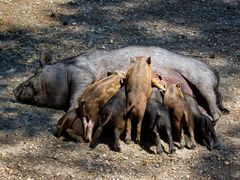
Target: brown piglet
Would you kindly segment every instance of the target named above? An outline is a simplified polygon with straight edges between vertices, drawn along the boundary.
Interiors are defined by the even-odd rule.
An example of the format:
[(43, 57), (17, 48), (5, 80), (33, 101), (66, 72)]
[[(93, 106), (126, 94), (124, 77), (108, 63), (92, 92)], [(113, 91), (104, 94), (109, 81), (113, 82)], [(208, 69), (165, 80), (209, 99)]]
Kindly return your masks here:
[(170, 114), (173, 126), (178, 137), (180, 136), (180, 148), (182, 148), (186, 145), (184, 135), (184, 130), (182, 129), (186, 129), (191, 142), (192, 143), (187, 145), (188, 148), (192, 149), (196, 147), (196, 145), (194, 137), (194, 124), (193, 120), (192, 113), (187, 103), (185, 102), (183, 94), (181, 88), (180, 84), (176, 83), (178, 84), (169, 84), (164, 95), (164, 105), (170, 110)]
[(81, 117), (79, 108), (77, 108), (69, 111), (61, 117), (58, 121), (57, 125), (57, 129), (56, 136), (59, 137), (66, 134), (76, 141), (81, 142), (83, 142), (84, 133), (83, 124)]
[(99, 115), (99, 111), (104, 104), (117, 92), (119, 91), (125, 78), (125, 74), (121, 72), (115, 72), (110, 75), (90, 84), (85, 90), (82, 94), (79, 100), (79, 107), (81, 111), (83, 121), (84, 129), (84, 136), (86, 140), (86, 141), (91, 142), (92, 138), (93, 129), (98, 123), (100, 117)]
[(160, 89), (164, 89), (164, 87), (159, 84), (155, 78), (154, 78), (151, 66), (151, 59), (149, 56), (148, 58), (140, 56), (138, 56), (134, 58), (130, 58), (131, 62), (133, 65), (129, 69), (126, 75), (126, 86), (127, 108), (127, 116), (126, 135), (125, 141), (126, 143), (130, 143), (131, 139), (131, 122), (132, 118), (136, 118), (138, 120), (137, 127), (136, 139), (136, 143), (140, 143), (140, 138), (142, 122), (144, 115), (147, 103), (147, 101), (150, 96), (152, 92), (152, 86), (156, 86)]

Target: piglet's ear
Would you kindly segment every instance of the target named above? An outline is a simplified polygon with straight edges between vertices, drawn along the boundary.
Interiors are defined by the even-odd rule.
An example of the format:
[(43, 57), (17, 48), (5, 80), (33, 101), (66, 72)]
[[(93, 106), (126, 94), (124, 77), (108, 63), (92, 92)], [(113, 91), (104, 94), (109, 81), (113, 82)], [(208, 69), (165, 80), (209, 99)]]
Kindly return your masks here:
[(146, 61), (148, 65), (149, 64), (150, 66), (151, 62), (151, 57), (148, 57)]
[(81, 107), (84, 108), (85, 108), (86, 102), (85, 101), (81, 101), (80, 104)]
[(121, 86), (125, 86), (126, 84), (126, 78), (124, 78), (120, 80), (120, 84)]
[(163, 79), (161, 75), (158, 75), (159, 80), (162, 80)]
[(134, 64), (136, 61), (137, 60), (133, 57), (129, 57), (129, 60), (131, 64)]
[(177, 83), (176, 86), (177, 88), (181, 88), (180, 83)]
[(42, 51), (40, 55), (40, 67), (43, 67), (48, 64), (51, 64), (52, 60), (52, 52), (50, 51)]

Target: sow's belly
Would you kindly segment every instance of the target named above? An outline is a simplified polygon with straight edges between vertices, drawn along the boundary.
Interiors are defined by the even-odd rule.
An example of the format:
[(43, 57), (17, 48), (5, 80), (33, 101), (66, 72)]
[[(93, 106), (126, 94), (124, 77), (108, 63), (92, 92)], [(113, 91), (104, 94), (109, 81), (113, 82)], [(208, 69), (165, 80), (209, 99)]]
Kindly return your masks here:
[(159, 68), (171, 68), (176, 70), (180, 73), (191, 82), (194, 84), (198, 83), (200, 79), (204, 79), (204, 84), (210, 84), (216, 81), (215, 75), (208, 65), (202, 62), (192, 58), (177, 54), (161, 48), (155, 47), (136, 47), (128, 47), (120, 49), (107, 51), (99, 51), (84, 55), (78, 56), (79, 60), (87, 61), (90, 62), (92, 67), (97, 69), (96, 71), (104, 69), (106, 71), (122, 70), (126, 72), (126, 71), (130, 65), (129, 57), (140, 56), (151, 57), (152, 62), (151, 64), (153, 71), (159, 72)]

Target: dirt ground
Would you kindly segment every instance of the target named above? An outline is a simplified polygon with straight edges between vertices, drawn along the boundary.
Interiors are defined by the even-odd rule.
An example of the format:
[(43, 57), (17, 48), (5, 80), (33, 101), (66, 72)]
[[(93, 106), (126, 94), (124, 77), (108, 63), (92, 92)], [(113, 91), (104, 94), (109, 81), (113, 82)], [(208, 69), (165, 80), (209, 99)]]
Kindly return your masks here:
[[(118, 0), (114, 1), (108, 0), (12, 0), (0, 0), (0, 179), (103, 179), (218, 179), (222, 180), (231, 179), (240, 179), (240, 126), (239, 122), (240, 112), (240, 5), (239, 0), (171, 0), (167, 1), (159, 0), (136, 0), (128, 1)], [(223, 115), (216, 126), (217, 135), (222, 145), (221, 150), (208, 151), (205, 147), (198, 144), (196, 150), (179, 150), (173, 155), (164, 154), (160, 156), (146, 151), (136, 144), (127, 145), (121, 142), (123, 153), (117, 153), (110, 150), (107, 142), (102, 142), (93, 150), (89, 148), (87, 143), (68, 142), (55, 138), (53, 134), (57, 120), (63, 115), (63, 111), (21, 104), (15, 100), (12, 89), (30, 76), (38, 66), (39, 53), (41, 49), (51, 49), (54, 53), (55, 60), (86, 52), (102, 49), (114, 49), (130, 45), (156, 45), (178, 53), (197, 58), (210, 65), (218, 71), (221, 79), (219, 87), (225, 106), (232, 112), (228, 115)], [(154, 145), (150, 148), (155, 151)]]

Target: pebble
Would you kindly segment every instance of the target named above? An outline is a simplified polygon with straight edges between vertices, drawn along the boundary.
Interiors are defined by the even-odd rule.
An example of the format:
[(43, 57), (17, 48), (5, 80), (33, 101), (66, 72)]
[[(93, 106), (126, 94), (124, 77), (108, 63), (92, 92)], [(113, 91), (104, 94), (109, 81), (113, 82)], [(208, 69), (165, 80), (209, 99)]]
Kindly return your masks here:
[(71, 24), (72, 26), (76, 26), (78, 24), (76, 22), (72, 22)]
[(34, 178), (28, 177), (27, 180), (34, 180)]
[(230, 163), (228, 161), (224, 161), (224, 164), (227, 165)]
[(122, 157), (126, 160), (129, 158), (126, 156)]

